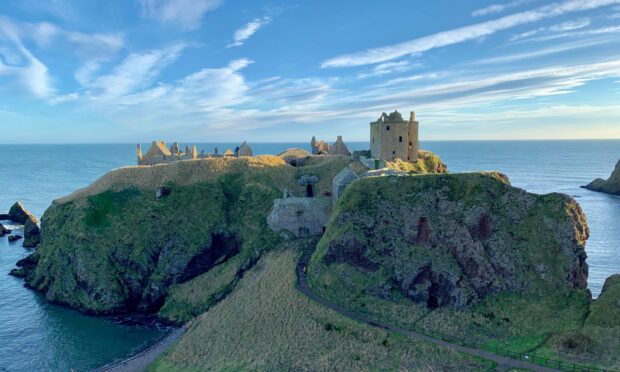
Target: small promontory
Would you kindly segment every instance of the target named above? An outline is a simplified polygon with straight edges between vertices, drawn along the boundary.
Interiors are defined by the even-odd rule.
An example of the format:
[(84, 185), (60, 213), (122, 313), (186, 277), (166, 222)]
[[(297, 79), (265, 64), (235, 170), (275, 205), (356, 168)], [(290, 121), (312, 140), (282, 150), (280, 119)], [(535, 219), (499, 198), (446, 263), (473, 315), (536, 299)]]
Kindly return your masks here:
[(585, 188), (594, 191), (602, 192), (615, 195), (620, 195), (620, 159), (610, 177), (606, 180), (599, 178), (596, 179), (584, 187)]
[(504, 292), (516, 292), (524, 294), (568, 293), (571, 289), (586, 289), (588, 269), (584, 247), (589, 232), (583, 212), (573, 198), (562, 194), (536, 195), (511, 186), (506, 177), (498, 173), (474, 173), (395, 177), (370, 177), (356, 181), (345, 191), (334, 212), (330, 223), (313, 256), (309, 271), (311, 281), (319, 291), (331, 292), (330, 298), (357, 294), (372, 295), (379, 299), (399, 298), (403, 297), (432, 309), (443, 307), (462, 309), (479, 302), (489, 295)]

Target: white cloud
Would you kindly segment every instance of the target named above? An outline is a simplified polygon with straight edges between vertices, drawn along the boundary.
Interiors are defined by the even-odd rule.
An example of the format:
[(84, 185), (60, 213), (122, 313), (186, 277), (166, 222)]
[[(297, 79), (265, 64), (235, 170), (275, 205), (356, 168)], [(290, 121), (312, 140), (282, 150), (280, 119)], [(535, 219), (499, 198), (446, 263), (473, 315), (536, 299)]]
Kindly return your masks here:
[(327, 60), (322, 63), (322, 67), (348, 67), (379, 63), (396, 59), (408, 55), (424, 52), (432, 49), (455, 44), (491, 35), (497, 32), (521, 25), (535, 22), (569, 13), (589, 10), (620, 3), (620, 0), (569, 0), (567, 1), (554, 3), (531, 10), (513, 14), (489, 21), (446, 31), (396, 44), (355, 53), (341, 55)]
[(385, 75), (407, 71), (421, 66), (421, 63), (414, 63), (410, 61), (400, 61), (396, 62), (388, 62), (377, 64), (371, 71), (365, 72), (358, 74), (358, 79), (362, 79), (370, 77), (380, 76)]
[(243, 45), (245, 41), (249, 38), (261, 28), (271, 22), (271, 16), (266, 16), (262, 18), (257, 18), (246, 24), (235, 32), (233, 38), (233, 42), (226, 47), (232, 47), (239, 46)]
[(485, 15), (500, 13), (508, 9), (513, 8), (530, 2), (533, 0), (515, 0), (507, 3), (493, 4), (489, 6), (476, 10), (471, 13), (472, 16), (487, 16)]
[(510, 40), (513, 41), (519, 40), (526, 39), (538, 34), (546, 32), (554, 33), (570, 31), (579, 29), (587, 27), (591, 24), (591, 20), (588, 18), (581, 18), (579, 19), (565, 22), (547, 27), (541, 27), (534, 30), (529, 31), (519, 34), (513, 36)]
[(512, 54), (495, 57), (486, 58), (474, 61), (474, 64), (484, 65), (489, 64), (493, 64), (511, 62), (528, 59), (574, 50), (608, 43), (606, 40), (588, 40), (581, 42), (568, 43), (552, 46), (538, 50), (528, 51), (528, 52)]
[(10, 66), (0, 63), (1, 73), (5, 75), (10, 75), (16, 77), (19, 83), (29, 92), (35, 96), (41, 98), (47, 98), (54, 93), (51, 79), (48, 68), (24, 46), (20, 37), (20, 30), (18, 26), (4, 17), (0, 17), (0, 39), (6, 39), (12, 46), (11, 51), (15, 54), (11, 57), (11, 52), (7, 53), (10, 56), (7, 60), (19, 61), (24, 63), (16, 66), (10, 64)]
[(142, 13), (145, 17), (157, 20), (164, 23), (170, 23), (175, 24), (184, 30), (192, 30), (200, 27), (200, 24), (205, 13), (214, 10), (224, 1), (220, 0), (139, 0), (142, 8)]
[(128, 56), (117, 66), (113, 70), (110, 74), (100, 76), (88, 82), (88, 73), (99, 68), (95, 65), (90, 65), (90, 72), (88, 67), (76, 78), (81, 79), (86, 83), (86, 87), (89, 88), (92, 96), (98, 99), (114, 99), (131, 93), (135, 91), (149, 86), (162, 70), (178, 59), (185, 45), (181, 44), (177, 44), (167, 48), (154, 50), (144, 53), (133, 53)]
[(535, 37), (526, 40), (528, 41), (546, 41), (564, 38), (573, 38), (587, 36), (605, 35), (610, 34), (620, 33), (620, 26), (609, 26), (605, 27), (580, 31), (572, 31), (554, 34)]

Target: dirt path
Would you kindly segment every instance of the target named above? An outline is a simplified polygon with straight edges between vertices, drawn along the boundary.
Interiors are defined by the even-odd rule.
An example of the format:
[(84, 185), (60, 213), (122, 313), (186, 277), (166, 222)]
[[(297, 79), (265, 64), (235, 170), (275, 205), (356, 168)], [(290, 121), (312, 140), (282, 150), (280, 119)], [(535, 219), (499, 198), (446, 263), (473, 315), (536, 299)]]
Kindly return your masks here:
[(307, 283), (307, 275), (305, 269), (312, 253), (306, 253), (302, 254), (297, 266), (298, 286), (298, 290), (311, 299), (333, 310), (346, 317), (368, 325), (380, 328), (393, 333), (404, 335), (411, 338), (449, 348), (468, 355), (477, 356), (497, 363), (497, 370), (503, 371), (513, 368), (517, 368), (543, 372), (550, 371), (558, 371), (558, 370), (537, 365), (521, 360), (514, 359), (497, 355), (487, 351), (475, 349), (433, 338), (414, 331), (394, 326), (374, 320), (366, 316), (348, 310), (321, 297), (311, 290)]
[(186, 332), (186, 328), (184, 325), (183, 327), (176, 329), (161, 340), (155, 344), (141, 352), (129, 358), (119, 362), (112, 363), (97, 369), (94, 371), (101, 372), (141, 372), (146, 371), (149, 365), (154, 362), (157, 357), (167, 350), (169, 346), (182, 336)]

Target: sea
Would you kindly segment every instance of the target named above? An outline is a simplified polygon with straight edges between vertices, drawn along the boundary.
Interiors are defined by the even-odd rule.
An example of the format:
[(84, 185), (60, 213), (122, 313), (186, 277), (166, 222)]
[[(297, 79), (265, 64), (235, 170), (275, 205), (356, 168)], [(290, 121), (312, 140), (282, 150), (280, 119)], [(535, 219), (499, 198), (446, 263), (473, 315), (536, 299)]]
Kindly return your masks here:
[[(436, 152), (448, 166), (450, 172), (498, 171), (507, 175), (513, 185), (534, 193), (562, 192), (575, 197), (587, 215), (591, 233), (587, 246), (589, 273), (589, 287), (595, 297), (600, 293), (605, 278), (614, 273), (620, 273), (620, 197), (589, 191), (579, 187), (598, 177), (607, 179), (620, 157), (620, 140), (585, 140), (581, 141), (450, 141), (422, 142), (422, 148)], [(0, 239), (0, 371), (86, 371), (129, 356), (153, 344), (165, 333), (166, 329), (123, 324), (110, 318), (88, 316), (64, 307), (48, 303), (42, 295), (23, 287), (23, 280), (7, 275), (18, 260), (28, 255), (32, 250), (23, 248), (20, 242), (10, 243), (6, 237)], [(39, 218), (53, 200), (86, 186), (112, 169), (136, 163), (136, 144), (71, 144), (67, 145), (0, 145), (0, 214), (18, 200)], [(296, 147), (310, 150), (308, 143), (249, 143), (256, 154), (276, 154), (286, 149)], [(212, 152), (215, 146), (221, 151), (237, 146), (231, 143), (197, 143), (198, 151)], [(347, 143), (351, 150), (368, 149), (368, 142)], [(142, 144), (142, 149), (148, 149), (149, 144)]]

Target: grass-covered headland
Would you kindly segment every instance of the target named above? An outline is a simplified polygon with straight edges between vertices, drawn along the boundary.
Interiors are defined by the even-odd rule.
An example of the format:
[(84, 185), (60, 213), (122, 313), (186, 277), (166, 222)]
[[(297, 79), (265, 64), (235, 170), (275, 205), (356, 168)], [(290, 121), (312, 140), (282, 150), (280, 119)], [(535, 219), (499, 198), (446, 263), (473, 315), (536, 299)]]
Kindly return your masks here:
[(190, 370), (484, 370), (496, 367), (491, 362), (395, 334), (348, 319), (295, 291), (295, 267), (301, 251), (315, 251), (306, 272), (311, 288), (322, 297), (347, 309), (391, 325), (476, 344), (487, 349), (502, 349), (604, 368), (620, 368), (616, 350), (620, 350), (620, 279), (610, 277), (600, 298), (593, 302), (587, 289), (587, 267), (584, 246), (589, 233), (584, 215), (575, 200), (562, 194), (534, 195), (511, 186), (506, 177), (498, 173), (446, 174), (447, 168), (435, 154), (424, 152), (417, 163), (392, 162), (388, 167), (409, 175), (360, 178), (348, 186), (336, 204), (322, 237), (289, 240), (266, 225), (274, 201), (287, 189), (293, 196), (304, 196), (307, 189), (298, 182), (301, 176), (316, 175), (315, 195), (329, 197), (334, 176), (347, 166), (359, 175), (364, 166), (343, 156), (308, 157), (301, 166), (293, 167), (278, 157), (216, 158), (145, 167), (128, 167), (112, 171), (88, 187), (54, 202), (42, 217), (42, 241), (37, 251), (22, 263), (27, 285), (45, 294), (47, 299), (92, 314), (150, 313), (167, 320), (188, 325), (188, 332), (150, 368), (155, 371)]

